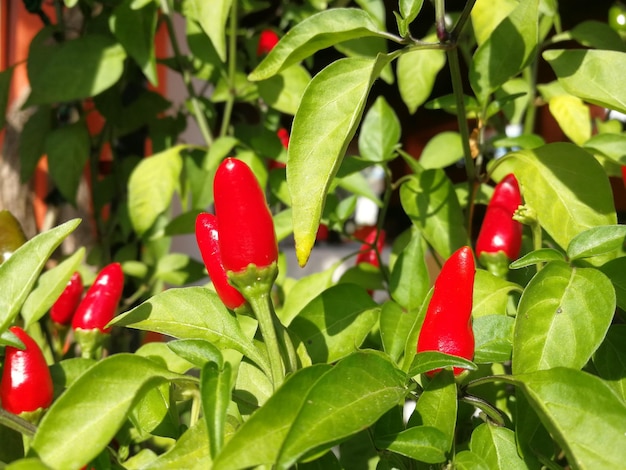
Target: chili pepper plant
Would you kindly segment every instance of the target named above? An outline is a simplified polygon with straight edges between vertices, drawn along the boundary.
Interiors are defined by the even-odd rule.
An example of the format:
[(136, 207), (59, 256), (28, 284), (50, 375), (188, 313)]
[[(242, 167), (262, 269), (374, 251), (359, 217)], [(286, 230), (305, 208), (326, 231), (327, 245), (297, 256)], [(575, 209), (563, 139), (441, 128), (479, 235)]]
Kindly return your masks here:
[[(20, 162), (23, 181), (30, 181), (37, 162), (45, 153), (56, 203), (81, 204), (77, 189), (86, 179), (92, 215), (67, 220), (28, 238), (10, 212), (0, 211), (0, 324), (3, 373), (0, 412), (0, 461), (9, 468), (50, 469), (313, 468), (336, 469), (571, 469), (623, 468), (626, 457), (626, 227), (621, 223), (626, 201), (620, 172), (626, 164), (626, 136), (619, 113), (626, 113), (626, 45), (612, 8), (597, 1), (579, 10), (556, 0), (372, 1), (241, 2), (237, 0), (53, 0), (23, 3), (42, 22), (25, 63), (0, 72), (2, 116), (12, 73), (26, 66), (32, 90), (24, 106), (32, 110), (21, 135)], [(346, 255), (327, 269), (301, 271), (320, 255), (319, 225), (338, 235)], [(83, 277), (73, 321), (53, 319), (49, 312), (77, 271)], [(80, 223), (91, 226), (94, 240), (70, 252), (58, 249)], [(157, 88), (165, 70), (181, 81), (185, 102), (174, 103)], [(357, 198), (371, 199), (378, 211), (375, 225), (355, 228)], [(384, 192), (374, 191), (364, 174), (375, 166), (384, 174)], [(27, 356), (36, 343), (45, 360), (16, 365), (16, 358)], [(30, 394), (12, 394), (20, 388), (47, 395), (31, 411)], [(193, 242), (186, 253), (173, 243), (184, 235)], [(201, 141), (184, 140), (192, 127)], [(78, 314), (92, 311), (91, 323)], [(95, 116), (103, 126), (86, 125)]]

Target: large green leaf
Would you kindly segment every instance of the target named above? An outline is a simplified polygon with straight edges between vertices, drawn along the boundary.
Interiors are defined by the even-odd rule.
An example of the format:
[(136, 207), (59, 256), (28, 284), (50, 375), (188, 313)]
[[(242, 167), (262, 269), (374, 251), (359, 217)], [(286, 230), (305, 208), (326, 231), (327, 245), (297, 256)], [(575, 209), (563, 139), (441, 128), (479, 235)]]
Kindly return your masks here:
[(85, 254), (85, 248), (81, 247), (75, 253), (53, 268), (47, 271), (40, 276), (35, 287), (26, 300), (21, 310), (21, 314), (24, 319), (26, 327), (40, 319), (52, 306), (64, 290), (68, 282), (76, 270), (83, 259)]
[(553, 143), (531, 150), (523, 150), (511, 153), (499, 161), (496, 174), (503, 176), (513, 171), (520, 184), (525, 203), (533, 208), (542, 227), (564, 250), (577, 234), (587, 229), (600, 225), (611, 225), (617, 222), (610, 183), (603, 168), (592, 155), (574, 144), (566, 143)]
[(211, 464), (211, 459), (209, 451), (209, 442), (206, 424), (203, 418), (198, 421), (183, 434), (168, 451), (161, 455), (146, 466), (141, 466), (142, 470), (163, 470), (194, 469), (210, 468)]
[(420, 231), (416, 229), (411, 229), (411, 238), (409, 242), (398, 256), (393, 265), (389, 281), (389, 289), (392, 299), (410, 312), (406, 316), (411, 316), (418, 311), (424, 300), (430, 287), (430, 280), (423, 245), (423, 240)]
[(549, 110), (567, 137), (576, 144), (581, 145), (589, 139), (592, 133), (591, 118), (589, 107), (579, 98), (571, 95), (564, 94), (555, 96), (549, 99)]
[(264, 464), (275, 464), (278, 469), (288, 469), (302, 457), (315, 455), (371, 425), (405, 396), (405, 375), (400, 371), (383, 355), (374, 351), (364, 351), (350, 355), (333, 366), (318, 364), (300, 370), (288, 378), (263, 407), (250, 417), (227, 443), (215, 462), (214, 469), (218, 470), (246, 468)]
[(522, 288), (518, 285), (496, 276), (485, 270), (481, 269), (476, 270), (473, 297), (472, 316), (475, 320), (480, 317), (494, 314), (505, 315), (506, 309), (510, 294), (513, 290), (521, 292)]
[(400, 187), (400, 195), (402, 206), (411, 220), (420, 230), (424, 237), (428, 242), (443, 259), (447, 259), (457, 249), (470, 243), (464, 225), (464, 220), (462, 211), (453, 186), (443, 170), (439, 169), (425, 170), (413, 176)]
[(50, 175), (58, 189), (66, 200), (75, 205), (76, 197), (80, 181), (91, 150), (91, 142), (88, 130), (84, 121), (79, 122), (55, 129), (46, 135), (44, 150), (48, 155), (49, 171)]
[(623, 348), (626, 343), (626, 325), (622, 324), (616, 324), (611, 326), (603, 342), (594, 355), (593, 360), (594, 365), (600, 376), (626, 401), (626, 350)]
[[(400, 94), (410, 113), (413, 114), (417, 109), (421, 105), (428, 99), (431, 94), (438, 74), (444, 66), (446, 62), (446, 55), (443, 50), (423, 49), (405, 53), (399, 57), (397, 64), (398, 87)], [(434, 37), (426, 37), (424, 41), (431, 41), (435, 39)]]
[(232, 0), (220, 0), (207, 2), (206, 0), (186, 0), (183, 4), (183, 11), (186, 18), (192, 19), (198, 22), (204, 32), (210, 39), (221, 60), (225, 62), (226, 58), (227, 41), (226, 34), (226, 24), (231, 8)]
[(390, 60), (386, 55), (377, 59), (353, 58), (340, 59), (327, 67), (315, 76), (305, 91), (294, 119), (289, 148), (289, 158), (287, 168), (287, 182), (292, 200), (294, 231), (297, 258), (301, 266), (305, 266), (315, 241), (317, 230), (329, 187), (340, 166), (347, 147), (358, 126), (371, 85), (378, 75), (381, 67)]
[(600, 226), (592, 228), (582, 232), (572, 239), (567, 249), (567, 254), (570, 260), (585, 258), (607, 254), (617, 255), (619, 248), (623, 246), (626, 235), (626, 226), (622, 225), (611, 225), (607, 226)]
[(152, 297), (142, 304), (114, 319), (111, 324), (119, 326), (127, 326), (143, 330), (158, 332), (182, 339), (204, 339), (211, 342), (220, 348), (236, 350), (247, 356), (256, 363), (262, 367), (266, 366), (266, 362), (242, 330), (236, 318), (229, 312), (215, 293), (203, 287), (189, 287), (167, 290)]
[(477, 0), (471, 12), (472, 28), (478, 45), (484, 43), (491, 35), (500, 22), (510, 15), (517, 5), (516, 0)]
[(61, 42), (50, 40), (53, 33), (53, 28), (44, 28), (33, 40), (30, 45), (27, 68), (31, 89), (31, 93), (27, 101), (28, 105), (74, 101), (94, 96), (112, 86), (122, 75), (126, 55), (122, 46), (108, 36), (96, 34), (88, 34), (72, 40)]
[(479, 363), (489, 363), (509, 361), (511, 357), (513, 338), (513, 333), (515, 320), (511, 317), (499, 314), (481, 316), (473, 321), (473, 329), (475, 337), (475, 349), (474, 362)]
[(180, 174), (183, 167), (183, 160), (179, 152), (185, 147), (180, 145), (143, 159), (135, 168), (128, 181), (128, 208), (131, 221), (138, 234), (142, 235), (153, 225), (159, 215), (169, 208), (174, 193), (179, 187)]
[(289, 326), (289, 330), (295, 333), (306, 349), (313, 363), (325, 362), (332, 363), (355, 351), (363, 342), (378, 319), (380, 309), (364, 289), (353, 284), (340, 283), (326, 290), (308, 304), (293, 320)]
[(111, 30), (127, 52), (132, 57), (142, 70), (144, 74), (153, 85), (157, 84), (156, 62), (154, 38), (156, 31), (158, 9), (156, 2), (149, 2), (141, 8), (133, 8), (133, 0), (125, 0), (115, 8), (109, 20)]
[(81, 220), (73, 219), (34, 237), (15, 251), (10, 258), (0, 265), (0, 332), (4, 331), (11, 325), (35, 283), (42, 269), (50, 256), (61, 243), (79, 224)]
[(560, 83), (566, 91), (588, 102), (626, 113), (626, 92), (621, 85), (622, 78), (626, 72), (626, 53), (606, 50), (595, 50), (578, 49), (574, 50), (549, 50), (544, 52), (543, 56), (554, 70)]
[(516, 377), (526, 396), (553, 437), (565, 452), (569, 464), (575, 469), (621, 468), (626, 460), (626, 435), (623, 430), (626, 419), (626, 406), (623, 400), (601, 379), (585, 372), (561, 367), (557, 367), (552, 369), (534, 372)]
[(402, 308), (400, 305), (392, 301), (387, 301), (382, 307), (379, 321), (380, 323), (380, 334), (384, 350), (394, 361), (398, 361), (403, 353), (408, 335), (414, 323), (418, 308), (411, 313)]
[(479, 47), (470, 66), (470, 82), (478, 100), (481, 104), (486, 105), (490, 94), (523, 69), (534, 56), (538, 41), (538, 12), (539, 0), (527, 0), (522, 2), (506, 17), (502, 20), (485, 41)]
[(39, 161), (45, 152), (46, 136), (51, 131), (52, 125), (52, 116), (51, 107), (46, 105), (40, 105), (26, 122), (20, 134), (19, 154), (20, 162), (20, 177), (23, 183), (30, 180), (36, 168)]
[(302, 98), (303, 93), (311, 78), (307, 70), (300, 65), (296, 64), (265, 80), (259, 81), (257, 84), (260, 97), (272, 108), (284, 113), (294, 115), (296, 112)]
[(267, 56), (249, 76), (250, 80), (264, 80), (278, 73), (289, 66), (299, 62), (317, 51), (351, 39), (355, 39), (370, 36), (385, 36), (385, 32), (380, 32), (374, 20), (369, 14), (362, 10), (351, 8), (333, 8), (313, 15), (295, 25), (270, 52)]
[(527, 466), (517, 452), (514, 432), (509, 429), (485, 423), (479, 426), (473, 431), (470, 443), (471, 452), (477, 455), (483, 459), (491, 469), (519, 469), (526, 470)]
[(0, 130), (3, 129), (6, 123), (6, 114), (8, 105), (10, 85), (14, 67), (8, 67), (7, 69), (0, 72)]
[(191, 380), (161, 367), (151, 360), (134, 355), (121, 353), (109, 357), (96, 364), (82, 375), (55, 401), (42, 420), (33, 439), (29, 455), (36, 456), (52, 468), (79, 468), (92, 460), (106, 447), (127, 418), (128, 412), (147, 390), (161, 382), (168, 380)]
[(399, 454), (404, 455), (419, 461), (433, 464), (438, 463), (445, 462), (446, 458), (445, 450), (448, 444), (448, 437), (440, 430), (431, 426), (417, 426), (412, 427), (393, 435), (377, 437), (375, 442), (377, 447), (386, 449)]
[(398, 145), (401, 134), (401, 130), (400, 123), (397, 116), (392, 108), (387, 102), (384, 97), (380, 96), (369, 109), (362, 123), (359, 135), (358, 144), (361, 157), (366, 160), (376, 162), (381, 162), (395, 158), (394, 148)]
[(592, 137), (586, 142), (582, 146), (589, 151), (594, 153), (598, 153), (621, 165), (626, 165), (626, 134), (620, 134), (605, 133), (601, 134), (598, 134)]
[(520, 300), (516, 319), (512, 365), (514, 373), (526, 373), (560, 366), (581, 369), (588, 361), (601, 343), (612, 321), (615, 309), (615, 297), (614, 290), (608, 278), (601, 272), (593, 268), (574, 268), (563, 262), (556, 261), (548, 264), (529, 282)]
[(599, 268), (610, 280), (615, 290), (617, 304), (621, 309), (626, 311), (626, 257), (621, 256), (606, 263)]
[(463, 149), (461, 136), (458, 132), (452, 131), (445, 131), (437, 134), (426, 143), (419, 158), (419, 162), (424, 169), (445, 168), (457, 162), (463, 158)]

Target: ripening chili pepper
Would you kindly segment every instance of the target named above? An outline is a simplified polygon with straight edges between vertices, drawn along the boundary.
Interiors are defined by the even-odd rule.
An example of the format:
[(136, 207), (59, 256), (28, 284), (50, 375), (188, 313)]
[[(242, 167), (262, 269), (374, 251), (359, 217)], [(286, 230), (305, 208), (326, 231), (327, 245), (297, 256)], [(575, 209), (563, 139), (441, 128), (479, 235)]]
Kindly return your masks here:
[(196, 227), (195, 231), (197, 243), (203, 260), (216, 291), (223, 303), (230, 309), (236, 309), (242, 306), (246, 302), (241, 294), (236, 288), (229, 284), (227, 274), (223, 264), (219, 245), (218, 222), (215, 215), (207, 213), (200, 213), (196, 219)]
[[(364, 262), (372, 265), (376, 267), (380, 266), (379, 260), (377, 252), (380, 254), (383, 250), (386, 236), (386, 232), (382, 229), (379, 234), (376, 227), (367, 227), (367, 230), (361, 236), (365, 235), (363, 239), (362, 238), (363, 243), (357, 256), (356, 260), (356, 264)], [(372, 248), (374, 243), (376, 241), (376, 250)], [(376, 239), (378, 233), (378, 239)]]
[(266, 201), (264, 193), (251, 169), (243, 161), (233, 158), (227, 158), (219, 166), (214, 179), (214, 205), (218, 222), (219, 236), (219, 244), (223, 265), (227, 271), (242, 272), (251, 264), (259, 268), (264, 268), (276, 262), (278, 257), (278, 249), (272, 216)]
[(279, 41), (279, 37), (273, 30), (266, 29), (261, 31), (257, 48), (257, 56), (259, 57), (270, 52), (276, 45)]
[(523, 225), (512, 217), (522, 202), (519, 186), (514, 174), (507, 174), (496, 186), (492, 197), (488, 205), (476, 243), (476, 255), (483, 262), (485, 254), (496, 256), (501, 250), (509, 260), (514, 260), (518, 258), (521, 248)]
[(626, 188), (626, 166), (622, 166), (621, 169), (623, 182)]
[[(436, 351), (465, 358), (469, 360), (473, 360), (475, 343), (471, 317), (473, 301), (473, 291), (475, 272), (474, 258), (471, 250), (468, 246), (464, 246), (452, 254), (444, 264), (434, 284), (433, 293), (429, 303), (422, 327), (420, 331), (417, 346), (417, 352)], [(460, 374), (464, 369), (454, 367), (454, 375)], [(440, 369), (435, 369), (426, 374), (430, 376), (435, 375)]]
[(117, 307), (122, 295), (124, 284), (124, 277), (120, 263), (111, 263), (102, 269), (80, 303), (72, 320), (72, 328), (75, 330), (79, 329), (84, 330), (98, 330), (104, 333), (109, 333), (111, 328), (105, 328), (115, 315)]
[(53, 399), (53, 384), (48, 366), (41, 350), (36, 342), (20, 327), (14, 326), (9, 330), (21, 340), (26, 348), (22, 350), (12, 346), (6, 346), (2, 378), (0, 385), (0, 399), (2, 407), (7, 411), (18, 415), (25, 412), (31, 412), (49, 407)]
[(53, 321), (54, 322), (60, 325), (69, 325), (76, 310), (81, 300), (83, 292), (83, 284), (81, 275), (77, 272), (75, 272), (68, 282), (64, 290), (50, 309), (50, 316)]

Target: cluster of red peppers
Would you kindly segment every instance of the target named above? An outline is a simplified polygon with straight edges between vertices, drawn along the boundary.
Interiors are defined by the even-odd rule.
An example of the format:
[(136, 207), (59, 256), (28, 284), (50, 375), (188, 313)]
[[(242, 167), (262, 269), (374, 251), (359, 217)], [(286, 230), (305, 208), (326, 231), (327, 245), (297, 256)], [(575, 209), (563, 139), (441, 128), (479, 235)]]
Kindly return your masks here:
[[(365, 263), (378, 268), (380, 267), (380, 255), (384, 247), (386, 237), (386, 233), (384, 229), (378, 230), (377, 227), (366, 227), (363, 232), (355, 234), (356, 238), (363, 241), (355, 262), (356, 264)], [(371, 290), (367, 292), (371, 295), (374, 293)]]

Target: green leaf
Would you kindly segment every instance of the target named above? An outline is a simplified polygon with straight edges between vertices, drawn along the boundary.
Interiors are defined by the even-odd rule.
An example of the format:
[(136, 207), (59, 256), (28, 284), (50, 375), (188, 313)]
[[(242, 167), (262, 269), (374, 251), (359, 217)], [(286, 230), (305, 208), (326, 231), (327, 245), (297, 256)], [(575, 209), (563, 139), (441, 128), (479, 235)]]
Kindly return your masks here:
[(591, 257), (611, 253), (616, 256), (619, 248), (623, 246), (626, 235), (626, 226), (620, 225), (610, 225), (608, 226), (600, 226), (592, 228), (582, 232), (572, 239), (567, 249), (567, 255), (571, 260)]
[(382, 66), (389, 61), (389, 57), (384, 56), (375, 60), (359, 58), (346, 58), (334, 62), (315, 76), (306, 89), (299, 108), (294, 118), (289, 148), (289, 159), (287, 167), (287, 183), (292, 199), (294, 234), (298, 262), (302, 267), (306, 264), (314, 243), (327, 192), (330, 185), (340, 166), (348, 145), (357, 128), (371, 86)]
[[(624, 52), (626, 49), (623, 40), (617, 32), (606, 23), (593, 20), (588, 20), (577, 24), (569, 31), (569, 35), (564, 32), (565, 37), (569, 36), (583, 45), (587, 47), (591, 47), (596, 49), (620, 51)], [(556, 36), (555, 39), (561, 36)]]
[(91, 151), (91, 142), (88, 130), (84, 121), (79, 122), (55, 129), (49, 132), (45, 138), (44, 150), (48, 157), (50, 175), (63, 197), (75, 206), (78, 187)]
[[(471, 85), (479, 102), (486, 106), (489, 95), (512, 77), (518, 74), (529, 62), (534, 56), (538, 41), (538, 10), (539, 0), (528, 0), (519, 3), (517, 7), (507, 16), (502, 20), (485, 41), (479, 47), (475, 53), (470, 68), (469, 76)], [(495, 11), (491, 8), (491, 12)]]
[[(402, 99), (411, 114), (415, 113), (418, 107), (424, 103), (431, 95), (437, 76), (446, 63), (446, 55), (444, 51), (440, 50), (423, 49), (402, 54), (398, 59), (397, 66), (398, 88)], [(435, 37), (425, 37), (424, 41), (433, 41)]]
[(130, 218), (134, 228), (139, 235), (144, 234), (154, 223), (161, 214), (170, 207), (173, 194), (179, 187), (179, 180), (183, 165), (183, 161), (180, 152), (185, 146), (179, 145), (147, 158), (142, 159), (133, 171), (128, 181), (128, 207)]
[(524, 373), (561, 366), (580, 369), (586, 364), (601, 343), (612, 321), (615, 309), (615, 294), (609, 279), (601, 272), (593, 268), (573, 268), (563, 262), (556, 261), (548, 264), (530, 281), (520, 299), (516, 321), (512, 365), (514, 373)]
[(259, 95), (267, 105), (276, 110), (288, 114), (293, 115), (296, 113), (306, 87), (309, 83), (311, 78), (307, 70), (302, 66), (295, 64), (283, 70), (278, 74), (257, 83)]
[(426, 351), (415, 354), (410, 367), (408, 375), (413, 377), (431, 370), (449, 367), (458, 367), (470, 370), (476, 370), (477, 368), (473, 362), (463, 358), (446, 354), (436, 351)]
[(489, 468), (510, 469), (521, 469), (525, 470), (528, 468), (518, 453), (515, 440), (515, 435), (513, 431), (503, 427), (499, 427), (485, 423), (480, 425), (473, 431), (470, 443), (470, 450), (485, 461)]
[(122, 75), (126, 55), (122, 46), (108, 36), (96, 34), (87, 34), (71, 40), (60, 43), (51, 39), (53, 28), (44, 28), (32, 41), (29, 49), (27, 69), (31, 88), (31, 92), (26, 105), (49, 104), (73, 101), (95, 96), (113, 85)]
[(203, 417), (201, 418), (181, 436), (169, 450), (150, 463), (149, 465), (141, 467), (144, 470), (176, 470), (184, 468), (210, 468), (211, 464), (211, 457), (209, 451), (209, 441), (206, 424)]
[(362, 123), (358, 141), (359, 151), (362, 158), (369, 161), (376, 162), (382, 162), (395, 158), (394, 150), (400, 141), (401, 131), (400, 123), (396, 114), (384, 97), (379, 96), (366, 114)]
[(167, 346), (180, 357), (200, 368), (201, 368), (208, 362), (214, 362), (221, 368), (223, 364), (223, 357), (220, 350), (210, 342), (202, 339), (183, 339), (179, 340), (167, 341)]
[(96, 364), (75, 381), (53, 404), (44, 416), (32, 441), (29, 455), (36, 456), (52, 468), (79, 468), (92, 460), (106, 447), (127, 418), (127, 414), (144, 392), (158, 383), (168, 380), (188, 380), (159, 366), (152, 361), (135, 355), (121, 353), (109, 357)]
[(8, 67), (7, 69), (0, 72), (0, 130), (4, 128), (6, 123), (6, 118), (7, 110), (9, 99), (9, 93), (13, 71), (15, 67)]
[(9, 259), (0, 264), (0, 332), (4, 331), (11, 325), (35, 283), (42, 269), (50, 256), (61, 243), (79, 224), (81, 220), (73, 219), (45, 232), (39, 234), (27, 242), (15, 251)]
[(410, 241), (394, 262), (389, 281), (389, 291), (394, 301), (395, 301), (410, 312), (417, 312), (422, 304), (427, 294), (430, 287), (430, 279), (426, 263), (422, 237), (420, 231), (412, 228)]
[(470, 451), (465, 450), (456, 454), (454, 458), (454, 468), (460, 470), (489, 470), (490, 468), (487, 464), (482, 457)]
[(383, 304), (380, 316), (380, 333), (384, 350), (393, 360), (397, 362), (403, 353), (407, 338), (415, 320), (414, 317), (417, 313), (416, 309), (414, 315), (405, 310), (399, 305), (391, 300)]
[(273, 218), (277, 241), (280, 242), (293, 233), (293, 225), (292, 221), (293, 217), (291, 208), (288, 208), (276, 214), (275, 214)]
[(600, 377), (604, 379), (608, 385), (612, 387), (622, 399), (626, 401), (626, 352), (623, 347), (626, 342), (626, 325), (620, 324), (615, 324), (610, 327), (604, 340), (594, 355), (593, 360), (594, 365)]
[(513, 171), (520, 184), (525, 203), (535, 210), (539, 224), (564, 250), (575, 235), (587, 229), (600, 225), (611, 225), (617, 223), (611, 187), (605, 172), (597, 160), (584, 150), (574, 144), (566, 143), (553, 143), (531, 150), (522, 150), (508, 154), (497, 167), (497, 173), (502, 176)]
[(237, 405), (238, 412), (245, 417), (250, 416), (271, 397), (274, 391), (274, 387), (268, 376), (263, 373), (260, 369), (247, 360), (242, 360), (237, 371), (236, 381), (233, 393), (233, 400)]
[(147, 434), (175, 439), (179, 437), (180, 431), (180, 425), (177, 413), (175, 413), (176, 408), (172, 408), (172, 401), (170, 397), (170, 383), (163, 383), (158, 386), (150, 389), (141, 397), (130, 413), (129, 418), (139, 432)]
[(0, 211), (0, 265), (6, 260), (21, 246), (27, 241), (24, 232), (20, 223), (10, 211), (4, 209)]
[(445, 168), (463, 159), (463, 154), (462, 141), (459, 133), (452, 131), (444, 131), (436, 135), (427, 142), (420, 156), (419, 161), (424, 169), (430, 169)]
[(598, 134), (592, 137), (586, 142), (583, 144), (583, 148), (593, 153), (598, 153), (621, 165), (626, 165), (626, 134), (620, 134), (605, 133), (601, 134)]
[(85, 372), (94, 365), (96, 364), (97, 360), (78, 357), (66, 359), (50, 365), (50, 373), (53, 381), (55, 392), (55, 396), (61, 393), (72, 384)]
[(482, 269), (476, 269), (473, 297), (472, 316), (475, 319), (485, 316), (494, 314), (505, 315), (510, 293), (513, 291), (522, 291), (520, 286), (494, 275), (487, 271)]
[(174, 343), (177, 341), (157, 342), (152, 341), (144, 344), (135, 351), (135, 354), (144, 357), (148, 358), (158, 363), (163, 364), (169, 370), (176, 373), (183, 374), (193, 368), (194, 364), (193, 364), (175, 353), (169, 346), (170, 343)]
[(591, 136), (592, 131), (590, 111), (588, 106), (579, 98), (571, 95), (559, 95), (549, 99), (549, 110), (567, 137), (576, 144), (581, 145), (588, 140)]
[(555, 72), (559, 82), (569, 93), (591, 103), (626, 113), (626, 92), (620, 84), (621, 78), (626, 72), (626, 53), (606, 50), (578, 50), (550, 50), (544, 51), (543, 56)]
[(444, 433), (435, 427), (423, 426), (415, 426), (407, 429), (399, 433), (388, 436), (383, 436), (377, 437), (375, 443), (377, 447), (386, 449), (391, 451), (414, 459), (423, 462), (432, 464), (445, 462), (446, 458), (445, 450), (448, 444), (448, 438)]
[(308, 304), (289, 325), (289, 331), (294, 332), (305, 347), (313, 363), (332, 363), (354, 352), (363, 342), (378, 319), (380, 309), (364, 289), (355, 285), (340, 283), (326, 290)]
[(542, 248), (528, 253), (523, 256), (509, 265), (510, 269), (519, 269), (539, 263), (554, 261), (565, 261), (565, 255), (560, 251), (550, 248)]
[(469, 244), (468, 236), (464, 226), (463, 214), (453, 187), (443, 170), (438, 169), (424, 171), (419, 174), (413, 175), (400, 187), (400, 195), (402, 206), (411, 220), (420, 230), (423, 236), (442, 258), (446, 259), (459, 248)]
[(491, 35), (496, 27), (515, 9), (518, 4), (515, 0), (477, 0), (471, 12), (472, 28), (478, 45), (483, 44)]
[(211, 456), (214, 458), (221, 450), (224, 443), (224, 439), (227, 411), (230, 402), (231, 390), (231, 368), (228, 362), (224, 363), (223, 367), (218, 366), (215, 362), (208, 362), (203, 366), (200, 381), (200, 391), (202, 399), (202, 407), (209, 437)]
[(184, 288), (169, 289), (154, 296), (142, 304), (123, 314), (116, 317), (110, 324), (120, 326), (128, 326), (138, 329), (158, 332), (182, 339), (205, 339), (221, 349), (233, 349), (242, 353), (261, 366), (265, 366), (266, 362), (242, 330), (236, 318), (229, 312), (215, 293), (203, 287), (188, 287)]
[(420, 395), (415, 409), (408, 422), (408, 427), (419, 426), (433, 427), (441, 431), (447, 439), (446, 447), (441, 448), (445, 453), (449, 452), (452, 446), (454, 438), (456, 426), (458, 402), (457, 395), (457, 388), (452, 370), (445, 370), (436, 374), (426, 386), (424, 390)]
[(152, 85), (156, 85), (158, 81), (156, 69), (156, 62), (154, 38), (156, 32), (158, 8), (156, 3), (152, 1), (139, 8), (134, 8), (133, 0), (125, 0), (114, 9), (109, 21), (110, 29), (127, 52), (136, 62)]
[(475, 349), (474, 362), (478, 364), (487, 363), (505, 362), (510, 360), (512, 351), (513, 342), (514, 318), (499, 314), (489, 315), (478, 317), (473, 322), (473, 329), (475, 337)]
[(599, 268), (611, 281), (615, 290), (616, 296), (617, 304), (622, 310), (626, 310), (626, 276), (623, 275), (626, 271), (626, 257), (620, 257), (606, 263)]
[(30, 180), (36, 168), (38, 163), (45, 151), (46, 137), (51, 130), (52, 126), (51, 107), (46, 105), (40, 105), (25, 123), (20, 136), (19, 152), (20, 164), (20, 176), (22, 183)]
[(424, 2), (423, 0), (399, 0), (399, 7), (400, 13), (405, 21), (409, 24), (416, 18), (422, 7)]
[(203, 263), (198, 261), (187, 255), (180, 253), (170, 253), (159, 259), (157, 263), (155, 277), (166, 282), (171, 285), (177, 286), (181, 286), (199, 281), (205, 277), (205, 267)]
[(226, 24), (231, 8), (232, 0), (221, 0), (209, 2), (202, 0), (185, 0), (183, 7), (183, 12), (186, 18), (194, 20), (198, 22), (206, 35), (210, 38), (212, 43), (219, 55), (220, 59), (224, 62), (226, 61), (226, 50), (227, 46), (226, 31)]
[(302, 60), (320, 50), (348, 40), (372, 36), (385, 37), (384, 32), (380, 32), (375, 22), (369, 14), (362, 10), (351, 8), (334, 8), (313, 15), (297, 23), (270, 52), (254, 71), (249, 76), (250, 80), (257, 81), (266, 79), (278, 73), (282, 70)]
[(80, 247), (75, 253), (53, 268), (47, 271), (40, 276), (35, 287), (26, 300), (22, 308), (21, 313), (25, 323), (26, 328), (43, 317), (56, 301), (63, 291), (73, 274), (77, 269), (84, 257), (85, 253), (85, 247)]
[(218, 470), (246, 468), (264, 464), (273, 464), (282, 469), (289, 468), (302, 457), (315, 455), (371, 425), (388, 410), (399, 402), (407, 392), (404, 386), (406, 376), (393, 366), (385, 356), (374, 351), (364, 351), (350, 355), (333, 366), (320, 364), (301, 369), (288, 378), (263, 407), (250, 417), (227, 443), (215, 462), (214, 469)]
[(601, 379), (585, 372), (559, 367), (550, 370), (538, 371), (516, 377), (525, 394), (539, 415), (542, 422), (566, 454), (568, 463), (574, 468), (620, 468), (626, 460), (626, 435), (623, 430), (626, 420), (626, 406), (623, 400)]

